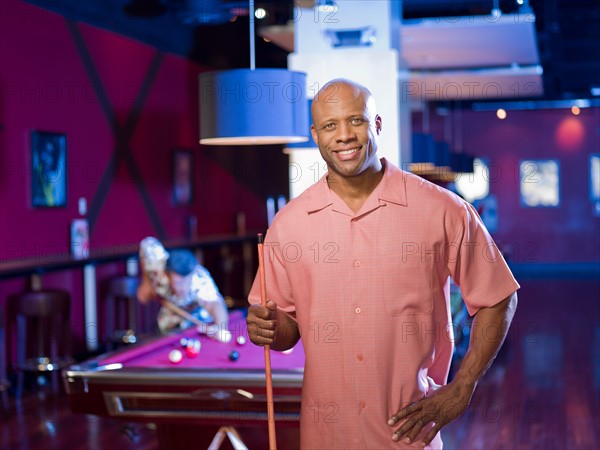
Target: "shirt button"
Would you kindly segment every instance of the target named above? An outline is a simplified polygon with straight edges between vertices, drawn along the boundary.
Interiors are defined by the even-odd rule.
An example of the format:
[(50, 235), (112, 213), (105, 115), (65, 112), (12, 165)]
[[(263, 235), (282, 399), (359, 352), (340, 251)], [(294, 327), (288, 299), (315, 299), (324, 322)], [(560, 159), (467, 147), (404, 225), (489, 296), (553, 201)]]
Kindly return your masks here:
[(356, 313), (359, 314), (361, 313), (361, 308), (359, 307), (358, 306), (355, 310)]
[(364, 409), (366, 406), (366, 402), (362, 401), (360, 403), (360, 407)]
[(363, 359), (363, 355), (362, 354), (358, 354), (357, 356), (357, 360), (360, 361), (364, 360)]
[(361, 263), (359, 260), (357, 260), (354, 262), (354, 266), (356, 267), (360, 267)]

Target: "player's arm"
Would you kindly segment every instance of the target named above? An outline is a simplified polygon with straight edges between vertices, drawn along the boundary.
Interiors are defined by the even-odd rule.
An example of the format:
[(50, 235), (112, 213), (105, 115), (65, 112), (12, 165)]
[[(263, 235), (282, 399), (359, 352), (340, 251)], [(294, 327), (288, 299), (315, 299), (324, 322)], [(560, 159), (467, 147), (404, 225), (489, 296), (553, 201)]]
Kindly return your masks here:
[(211, 337), (221, 342), (229, 342), (231, 335), (228, 325), (228, 311), (223, 297), (219, 294), (217, 298), (214, 298), (209, 301), (205, 301), (199, 300), (198, 303), (205, 308), (207, 312), (211, 315), (214, 321), (212, 324), (202, 324), (197, 326), (197, 330), (202, 334), (206, 334)]
[(142, 278), (140, 283), (137, 289), (137, 297), (141, 304), (146, 304), (153, 300), (157, 298), (157, 294), (151, 279), (148, 274), (144, 271), (142, 274)]
[(159, 280), (166, 278), (164, 271), (168, 254), (160, 242), (156, 239), (152, 237), (146, 237), (140, 243), (139, 259), (142, 276), (136, 293), (138, 299), (142, 304), (146, 304), (160, 297), (164, 297), (164, 292), (159, 292)]
[(212, 317), (214, 322), (211, 326), (212, 330), (216, 324), (221, 331), (227, 331), (229, 319), (227, 306), (223, 297), (219, 291), (217, 286), (207, 269), (198, 264), (193, 276), (191, 289), (195, 296), (197, 304), (205, 309)]
[(217, 299), (209, 301), (201, 301), (199, 302), (208, 312), (213, 318), (215, 324), (219, 326), (220, 329), (224, 330), (228, 330), (228, 312), (226, 304), (222, 296), (219, 294)]
[(275, 302), (269, 300), (266, 307), (259, 305), (251, 305), (248, 310), (247, 322), (249, 337), (254, 344), (261, 346), (270, 345), (273, 350), (282, 351), (290, 349), (297, 343), (300, 338), (300, 334), (297, 322), (293, 317), (278, 308)]
[(412, 443), (425, 426), (430, 429), (423, 440), (424, 444), (429, 444), (442, 427), (458, 417), (465, 411), (469, 404), (477, 384), (492, 363), (506, 336), (517, 306), (517, 294), (515, 292), (494, 306), (482, 308), (476, 313), (472, 324), (470, 344), (466, 354), (455, 377), (452, 382), (433, 391), (429, 395), (397, 412), (388, 422), (390, 426), (394, 426), (401, 421), (405, 420), (401, 427), (392, 434), (392, 439), (396, 441), (407, 439)]

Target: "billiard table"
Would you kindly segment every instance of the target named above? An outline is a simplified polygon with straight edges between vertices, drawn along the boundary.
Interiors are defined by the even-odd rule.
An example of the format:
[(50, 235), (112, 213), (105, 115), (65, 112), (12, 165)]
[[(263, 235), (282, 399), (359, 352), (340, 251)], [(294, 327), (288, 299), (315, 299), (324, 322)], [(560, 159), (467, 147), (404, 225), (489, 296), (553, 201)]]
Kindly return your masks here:
[[(268, 448), (266, 389), (263, 348), (249, 342), (244, 311), (235, 311), (230, 314), (229, 328), (233, 336), (229, 343), (221, 343), (205, 335), (199, 335), (194, 328), (150, 339), (67, 368), (62, 373), (72, 412), (116, 418), (128, 422), (155, 423), (160, 447), (166, 449), (207, 448), (220, 427), (233, 425), (248, 448)], [(304, 354), (300, 341), (289, 353), (271, 351), (271, 358), (275, 416), (278, 448), (299, 448), (299, 429), (300, 399), (303, 376)], [(172, 363), (169, 358), (170, 350), (181, 349), (181, 337), (199, 339), (201, 343), (200, 354), (194, 358), (184, 354), (180, 363)], [(230, 360), (230, 353), (235, 350), (240, 356), (236, 361)], [(244, 345), (237, 343), (237, 336), (244, 336), (248, 342)]]

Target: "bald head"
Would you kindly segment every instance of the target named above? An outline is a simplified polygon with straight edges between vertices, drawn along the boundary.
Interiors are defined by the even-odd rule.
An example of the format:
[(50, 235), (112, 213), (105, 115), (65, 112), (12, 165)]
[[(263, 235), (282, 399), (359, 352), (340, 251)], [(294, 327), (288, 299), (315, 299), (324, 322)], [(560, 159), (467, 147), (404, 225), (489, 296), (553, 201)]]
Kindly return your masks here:
[(362, 100), (370, 114), (373, 118), (377, 114), (376, 109), (375, 102), (370, 91), (366, 87), (348, 79), (342, 78), (337, 78), (328, 82), (318, 91), (313, 100), (311, 108), (311, 112), (313, 119), (313, 123), (316, 123), (315, 116), (320, 114), (324, 107), (334, 107), (342, 101), (353, 100)]

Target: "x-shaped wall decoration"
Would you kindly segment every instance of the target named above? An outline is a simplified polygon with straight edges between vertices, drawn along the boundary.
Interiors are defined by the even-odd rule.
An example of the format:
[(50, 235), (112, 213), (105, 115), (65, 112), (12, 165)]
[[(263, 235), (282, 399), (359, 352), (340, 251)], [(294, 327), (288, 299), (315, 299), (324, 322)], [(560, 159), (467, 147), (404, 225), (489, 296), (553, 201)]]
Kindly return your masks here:
[(111, 105), (93, 60), (87, 47), (84, 39), (74, 20), (67, 20), (67, 25), (78, 51), (91, 83), (99, 94), (100, 105), (111, 127), (115, 140), (115, 147), (92, 200), (88, 212), (88, 219), (91, 233), (92, 232), (118, 168), (123, 161), (135, 184), (158, 238), (162, 240), (166, 238), (165, 230), (142, 178), (131, 149), (130, 142), (136, 128), (143, 107), (162, 62), (163, 54), (157, 51), (152, 60), (143, 81), (132, 108), (129, 112), (124, 125), (120, 124)]

